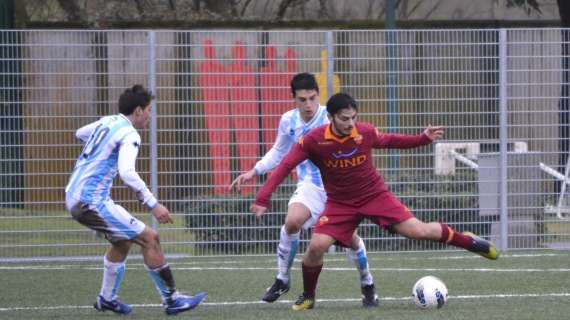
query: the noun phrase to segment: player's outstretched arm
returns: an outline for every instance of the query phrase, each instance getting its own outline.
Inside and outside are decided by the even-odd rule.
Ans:
[[[421,134],[415,135],[388,133],[383,133],[376,129],[376,139],[373,144],[374,149],[375,148],[409,149],[429,144],[443,136],[444,131],[442,126],[433,126],[429,125]]]
[[[432,126],[430,123],[427,128],[424,130],[424,134],[432,141],[434,141],[443,137],[444,131],[444,130],[443,126]]]
[[[256,174],[255,168],[250,170],[238,176],[231,184],[228,188],[228,191],[230,191],[235,187],[236,190],[239,191],[241,190],[241,185],[250,181]]]
[[[271,195],[284,180],[291,171],[300,163],[308,158],[307,153],[301,148],[300,144],[296,144],[273,172],[272,174],[259,190],[257,193],[255,201],[251,208],[253,213],[254,213],[259,217],[270,207],[271,199]],[[260,213],[259,208],[263,208]]]
[[[238,176],[231,184],[228,188],[229,192],[235,187],[236,191],[241,191],[241,185],[250,181],[257,175],[262,175],[276,167],[280,163],[291,148],[293,143],[289,137],[286,129],[288,126],[288,120],[284,120],[283,115],[280,121],[277,137],[275,142],[271,148],[256,164],[252,169]]]
[[[157,203],[155,207],[151,210],[153,215],[160,224],[171,223],[173,223],[169,210],[166,207],[159,203]]]

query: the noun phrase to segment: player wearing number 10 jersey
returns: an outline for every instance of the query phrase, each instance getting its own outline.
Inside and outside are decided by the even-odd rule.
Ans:
[[[127,255],[133,243],[141,245],[145,266],[161,297],[167,314],[177,314],[194,308],[206,298],[206,293],[199,293],[194,296],[185,296],[177,292],[172,272],[166,261],[156,232],[134,217],[110,198],[110,190],[114,177],[119,174],[124,183],[136,193],[140,201],[150,209],[159,223],[172,223],[169,210],[159,203],[135,170],[136,157],[142,140],[136,129],[143,129],[149,124],[152,94],[139,84],[123,92],[119,99],[119,114],[104,117],[77,130],[76,137],[84,143],[84,147],[77,161],[66,190],[66,206],[74,219],[85,226],[102,234],[111,243],[105,255],[102,285],[94,306],[99,311],[110,311],[125,315],[132,311],[131,306],[118,300],[118,292],[124,275]]]

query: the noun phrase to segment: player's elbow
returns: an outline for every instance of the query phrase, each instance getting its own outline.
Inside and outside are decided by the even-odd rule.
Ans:
[[[133,169],[129,168],[120,168],[119,166],[118,172],[121,178],[124,178],[132,175],[134,171]]]
[[[288,172],[289,172],[295,169],[296,168],[296,164],[291,161],[283,161],[283,166],[285,167],[285,171]]]
[[[139,177],[135,170],[131,168],[123,169],[119,168],[119,175],[121,179],[125,184],[130,185],[132,184],[131,181],[136,181],[140,178]]]

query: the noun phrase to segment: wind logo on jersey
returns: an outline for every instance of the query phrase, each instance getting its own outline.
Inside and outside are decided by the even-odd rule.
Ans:
[[[329,168],[346,168],[355,167],[360,165],[367,160],[367,154],[356,155],[358,150],[359,149],[355,148],[353,150],[347,153],[343,153],[340,151],[331,153],[333,159],[328,159],[324,160],[324,164]]]
[[[318,221],[317,224],[319,226],[321,226],[325,224],[329,221],[328,217],[324,216],[321,216]]]

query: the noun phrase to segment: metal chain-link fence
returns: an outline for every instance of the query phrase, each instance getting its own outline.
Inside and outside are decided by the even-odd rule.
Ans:
[[[429,124],[446,126],[445,138],[437,144],[412,150],[375,152],[375,162],[394,193],[422,220],[446,222],[460,231],[470,230],[492,239],[503,249],[570,247],[570,229],[564,217],[566,212],[565,187],[569,149],[568,84],[570,31],[557,29],[460,30],[272,31],[118,31],[48,30],[0,31],[0,257],[77,256],[99,255],[106,242],[74,221],[64,209],[64,188],[81,147],[74,137],[74,130],[107,114],[116,113],[119,93],[137,82],[149,87],[156,94],[154,122],[142,132],[143,144],[136,168],[161,201],[175,214],[174,225],[155,225],[146,209],[138,204],[133,194],[117,179],[112,198],[159,231],[166,253],[201,255],[274,254],[289,197],[296,184],[292,176],[275,194],[273,211],[258,221],[247,211],[262,177],[240,192],[228,193],[226,188],[240,172],[249,170],[272,145],[280,115],[293,107],[289,84],[292,74],[309,71],[317,76],[323,105],[331,92],[346,91],[359,101],[359,120],[373,123],[383,131],[416,134]],[[406,240],[388,233],[367,222],[358,229],[371,251],[445,249],[441,244]]]

